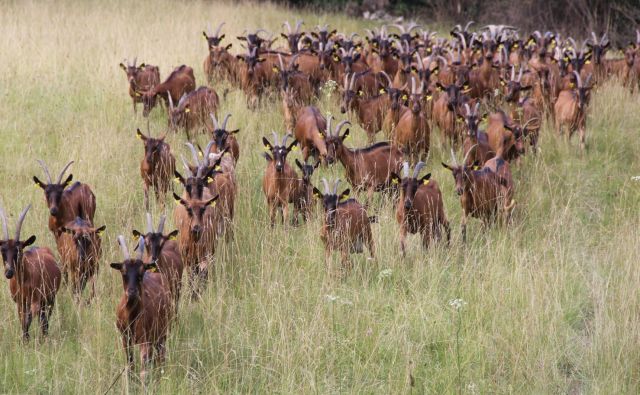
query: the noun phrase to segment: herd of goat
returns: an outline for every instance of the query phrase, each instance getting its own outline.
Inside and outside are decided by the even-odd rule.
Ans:
[[[462,208],[462,233],[465,240],[467,217],[478,217],[486,224],[508,221],[515,204],[510,164],[529,149],[535,153],[543,120],[549,118],[558,133],[579,134],[581,147],[585,148],[586,112],[594,85],[613,76],[634,91],[640,84],[640,31],[636,31],[636,41],[621,49],[622,59],[606,58],[610,43],[606,35],[594,34],[580,44],[551,32],[520,36],[514,27],[490,25],[472,33],[470,24],[453,28],[448,39],[414,25],[368,30],[364,40],[322,27],[303,33],[301,21],[293,27],[285,22],[285,46],[273,49],[274,40],[262,29],[237,38],[244,48],[243,54],[231,54],[232,44],[224,44],[223,23],[215,31],[203,32],[209,48],[203,67],[211,85],[222,80],[245,91],[249,108],[274,95],[281,99],[287,133],[262,138],[267,163],[262,183],[272,227],[281,212],[283,223],[307,221],[317,199],[325,212],[320,233],[329,262],[332,252],[340,252],[343,269],[350,268],[350,254],[367,251],[375,257],[371,225],[377,219],[366,212],[375,191],[396,201],[396,218],[400,226],[400,249],[405,255],[407,233],[420,234],[424,246],[451,235],[438,182],[422,174],[431,146],[431,129],[438,128],[442,145],[451,147],[452,162],[441,164],[452,172]],[[133,345],[140,345],[144,376],[149,361],[163,361],[167,335],[177,311],[184,269],[194,296],[204,284],[219,241],[232,237],[237,183],[235,169],[240,152],[235,130],[229,126],[230,114],[218,119],[220,98],[214,88],[197,87],[192,67],[181,65],[161,83],[158,66],[123,62],[134,110],[142,102],[145,118],[161,99],[167,110],[169,130],[185,130],[191,159],[182,158],[184,173],[177,171],[176,161],[164,137],[156,138],[137,130],[145,151],[141,164],[145,207],[149,211],[149,190],[162,203],[174,179],[185,188],[182,195],[172,194],[177,203],[173,215],[177,230],[165,232],[165,215],[156,226],[148,212],[145,232],[132,230],[138,243],[132,256],[122,235],[117,237],[124,260],[110,265],[122,274],[123,294],[117,309],[117,326],[121,333],[129,367],[133,365]],[[36,236],[21,240],[21,228],[30,205],[18,217],[14,238],[10,238],[6,215],[0,210],[4,233],[0,246],[12,297],[17,305],[24,339],[28,341],[31,318],[38,315],[44,335],[58,289],[64,279],[78,300],[89,282],[93,297],[101,253],[101,235],[106,226],[95,226],[96,199],[89,185],[64,177],[73,162],[67,164],[55,180],[44,162],[38,161],[47,180],[32,179],[43,190],[49,211],[49,227],[56,241],[60,264],[49,247],[31,247]],[[356,150],[345,145],[351,123],[326,117],[312,104],[328,81],[341,81],[341,113],[352,113],[372,144]],[[350,189],[340,190],[340,179],[332,183],[322,178],[322,189],[312,185],[312,175],[319,165],[330,166],[340,161],[352,188],[367,193],[366,205],[350,197]],[[206,132],[211,140],[204,150],[191,142],[191,133]],[[286,159],[294,148],[300,148],[303,160],[295,159],[295,167]],[[454,149],[462,149],[463,160],[457,161]],[[381,131],[385,141],[373,143]],[[487,120],[485,131],[479,128]]]

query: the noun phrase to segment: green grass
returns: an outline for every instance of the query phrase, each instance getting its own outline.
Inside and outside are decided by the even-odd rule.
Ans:
[[[477,220],[470,221],[467,246],[461,245],[459,227],[461,211],[450,174],[438,164],[450,156],[436,146],[427,166],[441,186],[454,237],[450,249],[440,245],[423,252],[417,236],[411,236],[407,260],[399,257],[398,229],[392,204],[377,197],[369,214],[379,216],[381,222],[373,227],[378,260],[371,262],[357,255],[353,272],[342,281],[331,277],[324,265],[324,248],[319,238],[320,212],[306,226],[270,228],[261,183],[265,162],[261,155],[260,137],[283,129],[281,106],[273,100],[256,111],[247,111],[243,94],[232,89],[222,109],[233,114],[229,125],[240,128],[241,155],[237,170],[239,185],[235,241],[219,250],[215,270],[202,301],[181,300],[180,315],[168,341],[168,362],[148,385],[153,393],[199,392],[216,393],[409,393],[409,374],[415,379],[414,393],[606,393],[637,393],[640,389],[640,321],[639,220],[640,184],[630,178],[640,174],[640,101],[616,84],[606,83],[593,96],[588,124],[588,151],[582,155],[575,140],[568,144],[543,128],[540,155],[527,157],[514,170],[517,206],[513,225],[485,230]],[[90,393],[107,391],[122,370],[125,359],[115,321],[115,308],[121,293],[121,279],[107,264],[121,259],[115,238],[145,224],[139,170],[143,147],[135,137],[135,128],[146,129],[146,121],[133,115],[124,74],[117,65],[126,56],[160,66],[162,77],[182,62],[194,67],[198,83],[205,83],[201,64],[207,52],[200,30],[223,19],[228,38],[247,28],[277,29],[284,19],[304,18],[308,27],[327,22],[341,31],[361,31],[367,24],[338,15],[300,14],[269,5],[139,0],[135,2],[3,2],[0,17],[0,98],[0,159],[1,201],[13,218],[27,203],[34,203],[22,234],[37,234],[37,244],[54,248],[42,191],[31,183],[31,177],[42,173],[35,160],[42,157],[56,171],[73,158],[73,177],[91,185],[97,197],[96,225],[107,224],[96,300],[89,306],[73,304],[69,289],[61,289],[52,319],[50,338],[22,344],[17,313],[6,283],[0,293],[0,393]],[[119,377],[112,391],[142,391],[136,378]],[[157,109],[151,116],[151,131],[157,135],[166,128],[166,117]],[[168,136],[175,154],[186,154],[182,134]],[[324,98],[319,105],[324,112],[339,113],[336,98]],[[456,340],[458,314],[448,301],[459,297],[467,303],[460,311],[460,334]],[[316,178],[344,176],[340,165],[320,170]],[[363,145],[366,137],[359,127],[353,127],[353,146]],[[154,205],[156,219],[162,207]],[[213,86],[221,93],[225,84]]]

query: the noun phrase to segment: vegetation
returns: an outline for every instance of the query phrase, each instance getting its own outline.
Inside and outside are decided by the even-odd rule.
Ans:
[[[586,152],[556,136],[548,124],[542,130],[540,151],[514,166],[517,206],[514,221],[509,226],[484,229],[479,221],[469,221],[467,245],[461,243],[459,228],[461,211],[451,175],[439,163],[451,159],[436,139],[427,169],[440,184],[453,233],[452,246],[438,245],[424,252],[417,236],[410,237],[407,258],[401,260],[394,206],[378,196],[369,211],[380,219],[373,227],[378,259],[355,258],[355,269],[343,279],[335,277],[339,256],[329,270],[324,263],[324,249],[319,238],[320,212],[307,225],[269,228],[267,206],[260,186],[264,167],[260,137],[283,129],[282,105],[274,97],[255,112],[246,109],[244,94],[233,88],[222,102],[223,112],[229,112],[241,146],[235,239],[219,251],[211,281],[201,300],[181,299],[180,314],[168,341],[168,362],[154,373],[148,385],[152,393],[202,392],[221,393],[452,393],[637,393],[640,389],[640,323],[639,218],[640,182],[631,179],[640,174],[640,101],[614,81],[598,87],[589,109]],[[73,178],[90,184],[97,196],[96,225],[107,224],[96,297],[90,305],[74,304],[69,287],[62,287],[51,321],[50,337],[43,341],[33,325],[31,343],[22,343],[19,320],[6,281],[0,292],[0,379],[3,393],[57,393],[136,392],[143,390],[136,375],[121,375],[126,361],[115,322],[115,308],[122,291],[121,278],[107,264],[121,259],[115,236],[145,227],[140,165],[143,151],[134,130],[146,130],[146,119],[133,115],[125,77],[118,65],[124,56],[160,66],[162,78],[183,62],[194,67],[198,84],[206,82],[201,67],[207,50],[200,31],[223,20],[229,38],[251,27],[278,31],[283,20],[305,19],[307,27],[326,22],[342,31],[361,31],[370,25],[341,15],[295,12],[272,5],[141,0],[135,2],[8,2],[0,13],[1,83],[0,130],[0,172],[2,204],[13,220],[27,203],[34,203],[22,233],[38,235],[37,245],[56,248],[48,228],[43,193],[30,179],[42,172],[35,159],[43,159],[56,170],[73,158]],[[336,92],[324,91],[318,107],[340,118]],[[166,115],[159,109],[152,111],[150,130],[155,136],[166,130]],[[344,177],[340,164],[320,169],[313,179]],[[183,133],[167,138],[176,154],[186,154]],[[351,146],[365,145],[366,133],[354,125]],[[169,197],[164,209],[172,218],[173,202]],[[154,219],[164,210],[161,205],[153,206]],[[228,86],[217,84],[213,87],[221,94]]]

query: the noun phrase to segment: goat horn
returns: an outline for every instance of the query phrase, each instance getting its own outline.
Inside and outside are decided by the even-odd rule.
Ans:
[[[468,103],[464,103],[464,107],[466,112],[466,115],[471,115],[471,111],[470,107]]]
[[[640,45],[640,29],[637,29],[636,32],[636,44],[639,45]]]
[[[341,181],[339,178],[335,181],[334,188],[333,192],[335,196],[336,195],[337,195],[339,185]]]
[[[285,66],[284,65],[282,56],[279,53],[278,55],[278,59],[281,69],[281,71],[284,71],[285,70]]]
[[[403,161],[403,177],[406,178],[409,176],[409,163],[405,161],[404,163]]]
[[[332,115],[328,115],[326,125],[326,130],[328,135],[332,135],[333,131],[332,128],[332,123],[333,117]]]
[[[350,87],[349,86],[349,75],[347,74],[345,74],[344,79],[344,83],[343,83],[345,91],[346,89],[347,91]]]
[[[273,140],[274,146],[279,146],[278,139],[278,137],[275,131],[272,131],[272,134],[274,141]]]
[[[322,181],[323,185],[324,183],[324,191],[325,195],[330,193],[328,181],[323,176]]]
[[[227,123],[232,114],[229,113],[227,114],[226,114],[222,124],[222,129],[225,130],[226,130],[227,126]]]
[[[515,81],[515,66],[512,66],[511,69],[511,81]]]
[[[415,55],[418,66],[420,69],[421,70],[425,70],[424,64],[422,59],[420,55],[416,52]]]
[[[181,159],[186,172],[188,177],[192,177],[193,175],[193,174],[186,159],[183,155],[181,155]]]
[[[465,26],[464,31],[467,31],[470,25],[476,23],[473,21],[469,21]]]
[[[479,110],[480,104],[480,102],[477,102],[474,109],[474,114],[476,114],[477,115]]]
[[[295,31],[295,33],[299,33],[300,31],[301,26],[304,24],[303,20],[300,20],[296,22]]]
[[[392,86],[392,81],[388,74],[384,71],[380,71],[379,74],[383,75],[388,82],[388,85],[386,86]]]
[[[258,36],[259,33],[262,32],[266,33],[268,34],[269,32],[267,30],[263,29],[258,29],[255,31],[255,35]]]
[[[413,176],[413,178],[417,178],[420,172],[425,165],[425,164],[426,163],[421,161],[417,163],[414,169]]]
[[[517,81],[519,84],[521,81],[521,79],[523,75],[524,69],[524,67],[520,67],[520,69]]]
[[[193,158],[197,167],[198,165],[199,167],[200,163],[199,158],[196,150],[193,144],[189,142],[188,142],[184,144],[187,146],[188,146],[191,152]]]
[[[578,87],[578,88],[582,88],[582,81],[580,77],[579,73],[577,73],[574,69],[573,73],[575,76],[577,81]]]
[[[453,148],[451,148],[450,151],[452,159],[454,166],[458,166],[458,164],[455,154],[453,150]]]
[[[8,230],[7,219],[5,215],[4,211],[1,206],[0,209],[0,220],[2,220],[2,224],[3,236],[5,241],[9,239],[9,234]]]
[[[124,260],[129,260],[130,258],[129,252],[123,235],[119,235],[117,238],[119,244],[124,257]]]
[[[286,21],[281,25],[286,27],[289,34],[293,33],[292,32],[291,26],[290,25],[288,21]]]
[[[414,77],[412,75],[411,80],[411,94],[416,94],[416,82]]]
[[[75,161],[69,161],[62,170],[58,178],[57,183],[58,184],[60,184],[64,175],[67,170],[74,162]]]
[[[134,57],[133,66],[134,67],[136,67],[137,59],[137,57]]]
[[[598,45],[599,41],[597,38],[596,33],[592,31],[593,45]]]
[[[225,22],[221,22],[216,29],[214,35],[216,37],[218,36],[223,25],[225,25]]]
[[[47,178],[47,182],[50,184],[52,183],[52,179],[48,169],[43,160],[38,159],[37,161],[44,171]]]
[[[214,114],[213,113],[209,113],[210,117],[213,123],[214,129],[220,129],[219,124]]]
[[[172,111],[174,107],[173,100],[171,94],[166,95],[168,96],[169,105],[169,109]]]
[[[147,232],[149,233],[153,233],[153,225],[151,213],[147,212],[146,214],[147,228]]]
[[[344,120],[337,124],[334,131],[334,133],[337,137],[344,126],[345,125],[351,125],[351,124],[348,120]]]
[[[211,148],[215,142],[214,140],[210,140],[207,145],[203,154],[204,159],[203,160],[203,166],[208,167],[209,165],[209,153],[211,149]]]
[[[142,237],[139,239],[138,252],[137,259],[142,260],[145,248],[145,239],[146,238]]]
[[[536,117],[532,118],[526,121],[524,125],[522,127],[523,133],[525,129],[526,131],[526,128],[531,122],[538,121],[538,118],[534,118]]]
[[[466,164],[468,158],[471,152],[478,144],[474,144],[474,145],[470,147],[470,148],[467,152],[463,160],[463,165]]]
[[[166,215],[163,214],[160,218],[157,230],[157,234],[158,233],[162,234],[164,229],[165,219],[166,221]]]
[[[285,147],[286,147],[286,143],[288,138],[292,136],[291,135],[290,133],[286,133],[283,137],[282,142],[282,146]]]
[[[349,85],[349,89],[353,89],[355,82],[356,75],[355,71],[352,75],[351,80]]]
[[[399,24],[391,24],[390,26],[398,28],[401,32],[401,33],[405,34],[406,32],[406,31],[405,27]]]
[[[462,45],[465,50],[467,49],[467,45],[466,40],[463,34],[459,32],[456,33],[460,40]]]

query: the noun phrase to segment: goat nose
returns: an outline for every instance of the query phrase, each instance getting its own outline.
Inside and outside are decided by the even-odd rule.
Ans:
[[[195,225],[192,229],[192,233],[198,234],[201,233],[202,229],[200,225]]]
[[[327,164],[332,164],[334,163],[334,159],[331,157],[327,157],[326,160]]]
[[[407,201],[405,201],[404,204],[404,208],[406,209],[410,209],[412,207],[411,202]]]
[[[346,113],[346,108],[343,106],[341,106],[340,110],[342,114]]]
[[[52,216],[56,216],[58,213],[58,208],[56,207],[54,207],[50,209],[50,213]]]
[[[7,269],[9,270],[5,270],[5,276],[7,279],[11,279],[14,275],[14,270],[12,269]]]

